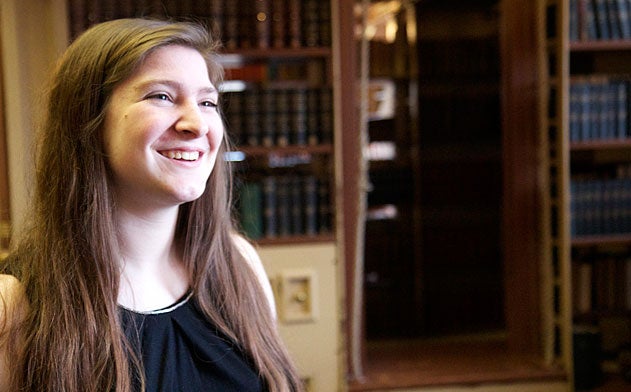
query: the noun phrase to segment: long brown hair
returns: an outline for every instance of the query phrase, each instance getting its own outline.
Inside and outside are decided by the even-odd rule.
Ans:
[[[118,251],[111,176],[104,152],[102,134],[104,114],[114,87],[133,73],[151,51],[167,45],[181,45],[195,49],[205,57],[211,81],[218,86],[224,72],[214,57],[219,44],[200,25],[141,19],[122,19],[95,25],[73,42],[59,62],[52,81],[46,115],[38,140],[35,193],[28,226],[3,269],[17,277],[23,284],[30,306],[23,322],[11,331],[7,341],[11,363],[12,386],[19,391],[132,391],[132,374],[142,374],[121,329],[116,301],[119,285],[120,273],[116,255]],[[301,390],[299,378],[276,331],[275,322],[256,278],[232,240],[234,229],[231,213],[231,171],[226,161],[218,158],[204,193],[199,199],[180,206],[176,235],[191,282],[191,288],[202,311],[223,333],[237,342],[252,359],[271,392]],[[225,139],[219,153],[221,158],[228,147]]]

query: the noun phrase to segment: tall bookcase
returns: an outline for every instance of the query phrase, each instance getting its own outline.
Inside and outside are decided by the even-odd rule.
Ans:
[[[417,276],[418,247],[409,245],[418,243],[420,238],[419,207],[415,202],[420,184],[418,159],[419,155],[417,124],[418,120],[416,30],[416,18],[413,4],[404,4],[387,18],[367,21],[365,31],[377,31],[372,37],[366,38],[367,86],[364,97],[367,101],[367,176],[369,184],[367,195],[367,210],[365,226],[364,256],[365,334],[367,340],[408,337],[412,335],[416,327],[418,312],[416,286]],[[366,8],[367,15],[379,15],[377,2],[373,9]],[[396,34],[388,34],[385,26],[396,26]]]
[[[549,338],[549,357],[559,359],[571,372],[576,389],[608,388],[622,378],[621,360],[631,341],[631,308],[628,297],[631,292],[631,229],[628,225],[630,196],[629,189],[630,180],[627,170],[630,163],[631,137],[629,130],[629,93],[631,57],[631,3],[623,1],[542,0],[539,4],[539,18],[542,22],[538,27],[541,51],[539,71],[541,75],[540,130],[543,189],[543,225],[545,273],[552,317],[547,322],[554,332]]]
[[[354,111],[351,106],[353,93],[343,89],[344,79],[349,83],[349,68],[341,69],[342,57],[352,43],[352,30],[344,29],[352,20],[352,4],[333,0],[179,0],[133,1],[67,0],[69,32],[73,38],[92,24],[111,19],[139,16],[199,21],[208,26],[213,34],[220,37],[223,45],[218,57],[227,74],[220,88],[224,121],[234,148],[224,157],[233,163],[236,174],[235,209],[242,233],[255,242],[277,297],[280,331],[295,359],[309,391],[330,391],[342,389],[339,297],[341,264],[337,259],[346,257],[341,212],[352,221],[353,213],[337,206],[353,202],[352,187],[341,187],[340,177],[353,170],[352,161],[340,158],[348,147],[355,149],[350,140],[343,142],[340,129],[345,128],[347,134],[355,135]]]
[[[503,257],[501,249],[502,141],[500,91],[499,10],[497,1],[474,1],[466,3],[443,1],[418,2],[419,116],[420,193],[417,200],[421,211],[420,269],[422,301],[417,311],[423,315],[419,328],[427,336],[496,332],[505,328],[504,313]],[[454,237],[459,238],[457,247],[452,246]],[[455,312],[445,312],[445,309],[459,309]]]

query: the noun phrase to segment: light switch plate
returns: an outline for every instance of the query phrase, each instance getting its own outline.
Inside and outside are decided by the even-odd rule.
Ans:
[[[286,323],[311,322],[316,321],[318,308],[317,297],[317,277],[315,271],[310,269],[293,269],[281,271],[278,281],[278,309],[281,320]]]

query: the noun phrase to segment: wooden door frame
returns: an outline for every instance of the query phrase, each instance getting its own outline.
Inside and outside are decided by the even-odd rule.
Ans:
[[[8,153],[7,148],[6,129],[4,99],[4,92],[2,63],[2,45],[0,45],[0,252],[7,249],[9,244],[9,239],[11,227],[10,212],[10,194],[8,174],[8,163],[7,159]]]

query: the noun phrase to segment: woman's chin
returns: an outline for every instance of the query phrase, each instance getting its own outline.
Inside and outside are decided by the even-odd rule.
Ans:
[[[175,199],[181,204],[189,202],[196,200],[201,197],[205,190],[205,187],[191,187],[187,189],[181,189],[175,192],[174,195]]]

